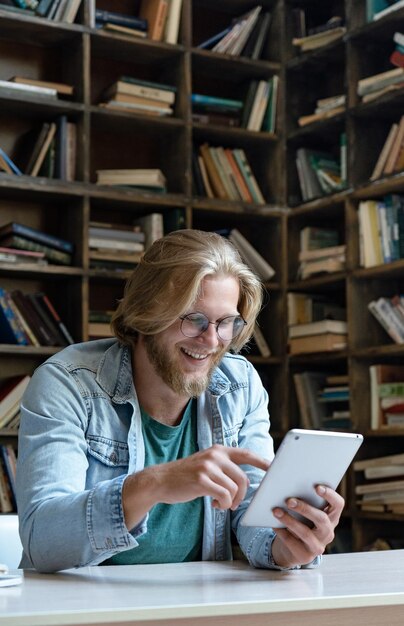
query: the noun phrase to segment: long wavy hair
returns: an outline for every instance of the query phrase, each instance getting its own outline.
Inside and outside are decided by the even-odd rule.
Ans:
[[[218,276],[232,276],[238,281],[240,292],[238,306],[239,313],[247,322],[240,335],[234,339],[229,348],[238,353],[251,337],[256,319],[262,305],[263,291],[260,280],[242,260],[238,252],[231,242],[219,234],[192,229],[185,229],[172,232],[154,242],[146,252],[126,283],[124,294],[112,319],[111,326],[116,337],[124,344],[131,345],[139,333],[147,335],[156,334],[166,329],[191,308],[200,295],[202,282],[205,277]]]

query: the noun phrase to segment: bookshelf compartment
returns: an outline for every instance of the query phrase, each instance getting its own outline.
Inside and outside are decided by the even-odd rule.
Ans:
[[[124,117],[119,115],[101,114],[93,114],[91,124],[90,171],[91,182],[96,182],[96,171],[102,169],[143,169],[148,168],[161,169],[167,180],[167,192],[172,193],[186,193],[187,171],[188,167],[185,149],[186,134],[184,128],[178,125],[162,124],[157,126],[155,122],[145,123],[143,119],[136,120],[134,116]],[[152,141],[158,127],[159,142]],[[109,150],[104,151],[107,145]]]

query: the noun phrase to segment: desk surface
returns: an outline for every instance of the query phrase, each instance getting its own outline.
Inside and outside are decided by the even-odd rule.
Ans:
[[[100,624],[208,624],[261,624],[263,615],[270,624],[294,624],[289,615],[294,615],[298,624],[312,623],[311,613],[323,614],[320,624],[344,624],[340,619],[324,621],[329,612],[341,610],[353,614],[362,607],[368,610],[367,623],[399,624],[385,617],[382,621],[369,621],[369,615],[376,615],[378,609],[399,611],[402,625],[404,618],[404,550],[393,551],[330,555],[325,556],[322,565],[317,569],[282,572],[255,569],[243,562],[202,562],[178,564],[96,567],[70,570],[50,575],[24,570],[24,583],[18,587],[0,588],[0,626],[34,626]],[[366,622],[356,618],[351,622],[357,625]]]

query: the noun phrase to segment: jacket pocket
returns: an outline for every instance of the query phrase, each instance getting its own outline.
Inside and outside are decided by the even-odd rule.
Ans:
[[[88,453],[105,465],[112,467],[127,467],[129,463],[129,454],[128,445],[125,443],[112,440],[100,437],[88,436],[87,439]]]

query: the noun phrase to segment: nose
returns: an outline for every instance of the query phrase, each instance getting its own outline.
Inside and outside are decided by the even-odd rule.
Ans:
[[[217,346],[219,344],[220,340],[220,339],[217,332],[216,324],[213,322],[209,322],[208,328],[200,336],[200,338],[204,340],[205,343],[208,343],[213,346]]]

